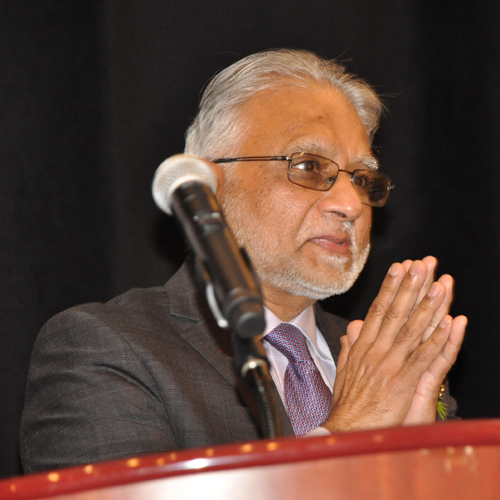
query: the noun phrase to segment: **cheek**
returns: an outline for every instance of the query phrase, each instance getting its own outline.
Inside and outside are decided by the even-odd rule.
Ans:
[[[227,193],[239,209],[235,211],[240,222],[244,225],[248,224],[247,229],[256,232],[267,241],[273,242],[273,246],[288,246],[295,243],[302,227],[307,223],[306,219],[315,201],[314,199],[310,199],[313,192],[297,186],[289,182],[282,171],[267,171],[262,168],[249,168],[245,170],[240,167],[239,171],[231,171],[230,180],[226,178]]]
[[[266,233],[267,238],[274,240],[276,245],[284,248],[297,246],[302,229],[307,223],[307,216],[312,205],[298,196],[294,189],[290,189],[282,184],[273,188],[267,187],[262,188],[262,202],[259,208],[258,216]]]
[[[363,248],[369,243],[371,238],[372,220],[372,208],[367,206],[364,211],[364,212],[358,220],[356,224],[356,230],[358,241]]]
[[[287,213],[295,212],[300,204],[297,200],[300,198],[293,188],[293,184],[289,183],[285,177],[285,179],[268,176],[265,181],[261,181],[258,190],[258,197],[262,200],[266,200],[266,203],[269,207],[269,212],[283,215]]]

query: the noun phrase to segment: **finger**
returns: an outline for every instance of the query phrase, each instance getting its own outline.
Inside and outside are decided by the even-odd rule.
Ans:
[[[442,320],[431,337],[427,342],[420,345],[412,354],[402,371],[402,379],[405,384],[415,384],[415,390],[410,408],[404,422],[408,424],[428,421],[430,422],[435,419],[436,403],[440,387],[444,377],[438,378],[430,372],[430,368],[438,356],[440,351],[450,336],[451,324],[451,317],[448,316]]]
[[[432,256],[427,256],[422,259],[427,268],[428,274],[426,279],[426,283],[427,289],[429,289],[435,279],[435,275],[438,264],[438,262],[436,258]]]
[[[442,383],[456,359],[459,350],[463,340],[467,323],[467,318],[462,316],[452,319],[451,316],[445,316],[437,329],[437,335],[440,336],[439,328],[443,331],[447,339],[443,347],[419,381],[410,409],[404,423],[409,425],[427,421],[431,422],[435,420],[436,407],[436,403]]]
[[[445,286],[446,294],[442,304],[435,314],[429,326],[423,336],[423,342],[429,338],[433,331],[445,316],[449,313],[453,297],[454,282],[453,278],[449,275],[443,275],[437,280]]]
[[[355,320],[351,322],[350,322],[347,327],[347,336],[349,343],[349,345],[351,348],[356,341],[359,336],[364,323],[364,321],[362,320]]]
[[[410,408],[402,425],[415,425],[434,422],[436,418],[436,407],[443,378],[436,378],[431,372],[429,368],[423,374],[418,382],[412,401]],[[441,328],[442,332],[439,336],[449,337],[451,326],[451,318],[443,318],[443,320],[437,328]]]
[[[424,283],[415,302],[414,308],[420,303],[423,298],[430,288],[435,279],[435,273],[437,266],[438,262],[436,258],[431,256],[427,256],[421,261],[426,265],[427,269],[427,275]],[[436,325],[438,324],[440,320],[439,320]]]
[[[383,347],[387,349],[391,346],[403,326],[408,322],[416,300],[424,283],[427,276],[427,267],[420,261],[414,261],[402,281],[396,295],[387,310],[378,336]]]
[[[450,315],[444,318],[449,318],[450,324],[450,333],[447,341],[428,369],[429,374],[435,382],[436,389],[438,390],[443,380],[455,362],[463,341],[468,321],[465,316],[459,316],[452,319]]]
[[[404,355],[400,358],[404,363],[404,356],[409,356],[418,349],[419,344],[422,345],[422,337],[427,328],[441,304],[446,294],[444,286],[438,282],[434,282],[431,287],[412,315],[400,329],[397,334],[394,340],[393,351],[398,356]],[[424,354],[428,347],[427,345],[419,349],[419,354]],[[434,343],[436,341],[436,330],[430,337]],[[429,364],[434,357],[428,359]]]
[[[414,261],[407,259],[409,260],[405,260],[402,264],[405,268],[407,272],[408,271],[410,267],[413,262]]]
[[[438,378],[427,369],[423,371],[422,376],[418,379],[411,405],[402,425],[413,425],[425,423],[430,423],[435,421],[436,409],[436,404],[438,397],[440,388],[444,377]],[[440,350],[449,338],[452,324],[452,318],[448,316],[441,321],[436,329],[432,340],[428,340],[425,344],[421,344],[418,349],[405,367],[405,376],[410,378],[412,384],[416,377],[421,370],[421,366],[415,364],[415,360],[421,361],[425,359],[435,359],[430,363],[430,367],[438,357]]]
[[[360,341],[364,346],[374,341],[381,326],[388,308],[394,299],[398,291],[402,281],[405,277],[407,273],[405,267],[399,263],[393,263],[389,269],[385,277],[377,296],[371,305],[364,322],[360,336]]]
[[[421,348],[429,353],[429,349],[436,353],[434,358],[426,371],[421,378],[417,387],[416,394],[422,401],[427,401],[432,404],[437,397],[443,380],[446,374],[441,371],[438,366],[441,352],[444,347],[449,340],[452,326],[452,320],[451,316],[445,316],[435,330],[435,335],[433,339],[429,339]]]

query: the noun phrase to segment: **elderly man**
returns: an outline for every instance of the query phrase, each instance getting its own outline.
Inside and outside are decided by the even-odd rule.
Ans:
[[[218,196],[228,222],[240,244],[247,249],[262,286],[267,325],[263,341],[271,366],[271,373],[279,395],[285,435],[305,435],[434,421],[442,382],[457,356],[466,326],[466,318],[448,316],[454,281],[447,274],[434,281],[435,258],[392,264],[364,321],[349,323],[321,311],[315,301],[347,291],[360,274],[369,253],[372,207],[383,206],[392,185],[379,171],[370,146],[382,106],[371,88],[331,62],[304,51],[266,51],[243,59],[216,76],[205,91],[198,115],[187,133],[186,152],[208,159],[218,178]],[[188,260],[164,287],[131,291],[107,303],[78,306],[55,317],[43,328],[34,349],[21,432],[22,459],[27,472],[159,451],[220,444],[260,438],[256,412],[245,388],[238,385],[232,369],[232,352],[228,334],[217,326],[202,295],[195,288],[192,265]],[[453,400],[444,394],[450,416],[455,409]]]

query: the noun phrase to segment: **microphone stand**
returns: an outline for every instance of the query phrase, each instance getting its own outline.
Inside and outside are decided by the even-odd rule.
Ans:
[[[196,267],[202,280],[205,284],[207,298],[211,311],[220,327],[231,330],[231,337],[234,355],[234,363],[236,374],[247,386],[256,397],[258,403],[262,437],[273,439],[282,436],[282,427],[277,404],[277,393],[269,369],[269,362],[264,348],[261,341],[258,337],[263,333],[264,323],[255,320],[242,322],[236,319],[230,323],[224,318],[213,291],[213,286],[208,273],[201,260],[196,258]],[[248,303],[255,314],[255,294],[249,298]],[[251,269],[250,261],[242,248],[242,255],[249,269]],[[246,304],[242,304],[242,312],[246,309]]]
[[[238,335],[233,332],[232,337],[233,345],[235,356],[235,365],[237,374],[242,378],[256,395],[259,403],[259,411],[263,437],[273,439],[282,436],[282,428],[277,408],[276,391],[269,372],[269,364],[263,347],[260,340],[255,337],[249,338],[244,338]]]
[[[264,348],[256,338],[261,335],[265,327],[265,321],[261,290],[248,258],[238,244],[224,218],[216,197],[209,186],[213,173],[207,174],[208,167],[199,159],[184,157],[172,158],[161,165],[157,171],[153,185],[154,198],[163,210],[174,213],[180,222],[196,256],[197,266],[205,283],[207,301],[219,327],[231,330],[237,373],[257,395],[264,437],[274,438],[281,435],[281,427],[277,411],[275,391],[271,378]],[[165,199],[169,202],[164,206]]]

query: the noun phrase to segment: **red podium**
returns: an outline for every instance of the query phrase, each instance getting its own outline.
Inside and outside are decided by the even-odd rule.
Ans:
[[[64,469],[0,481],[0,500],[46,499],[99,500],[173,499],[264,500],[367,499],[402,500],[465,499],[500,500],[500,420],[472,421],[456,421],[425,426],[383,429],[304,439],[285,438],[277,440],[266,440],[194,450],[149,455]]]

